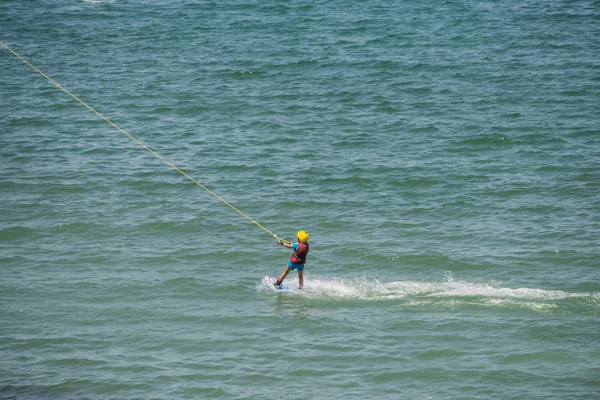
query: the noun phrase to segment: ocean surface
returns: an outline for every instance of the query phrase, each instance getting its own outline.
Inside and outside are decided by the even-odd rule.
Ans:
[[[194,183],[69,96],[6,49],[0,46],[0,399],[599,399],[600,395],[600,2],[591,0],[423,1],[280,0],[183,1],[179,0],[111,1],[0,1],[0,41],[101,114],[198,182]],[[301,293],[274,293],[261,286],[261,277],[280,275],[290,255],[270,234],[293,240],[298,230],[309,231],[311,247]],[[250,217],[244,217],[201,186]],[[287,279],[297,285],[295,271]]]

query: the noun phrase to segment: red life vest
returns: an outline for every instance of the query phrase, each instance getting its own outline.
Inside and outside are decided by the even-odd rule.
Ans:
[[[309,245],[306,243],[298,242],[298,249],[294,251],[291,258],[290,259],[291,262],[295,264],[305,264],[307,255],[309,250]]]

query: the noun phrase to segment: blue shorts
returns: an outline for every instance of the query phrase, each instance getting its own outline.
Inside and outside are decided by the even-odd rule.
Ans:
[[[288,261],[288,267],[292,270],[296,270],[296,268],[299,272],[304,270],[304,264],[297,264],[293,263],[290,261]]]

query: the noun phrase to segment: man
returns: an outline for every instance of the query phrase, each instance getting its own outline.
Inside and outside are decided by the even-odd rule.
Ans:
[[[284,271],[274,284],[276,287],[280,285],[289,273],[291,270],[298,270],[299,289],[303,289],[303,271],[309,249],[308,238],[309,240],[309,234],[304,231],[299,231],[297,234],[297,243],[292,243],[283,241],[278,238],[278,243],[288,248],[292,248],[294,251]]]

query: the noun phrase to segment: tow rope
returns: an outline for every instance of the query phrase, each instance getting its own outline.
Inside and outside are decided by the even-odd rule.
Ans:
[[[118,126],[109,119],[84,102],[64,87],[55,81],[5,44],[1,42],[0,43],[3,47],[26,64],[53,84],[66,93],[89,110],[105,121],[117,130],[126,136],[166,164],[200,187],[241,215],[275,238],[279,241],[279,237],[268,229],[233,205],[179,168],[153,150],[148,146]]]

